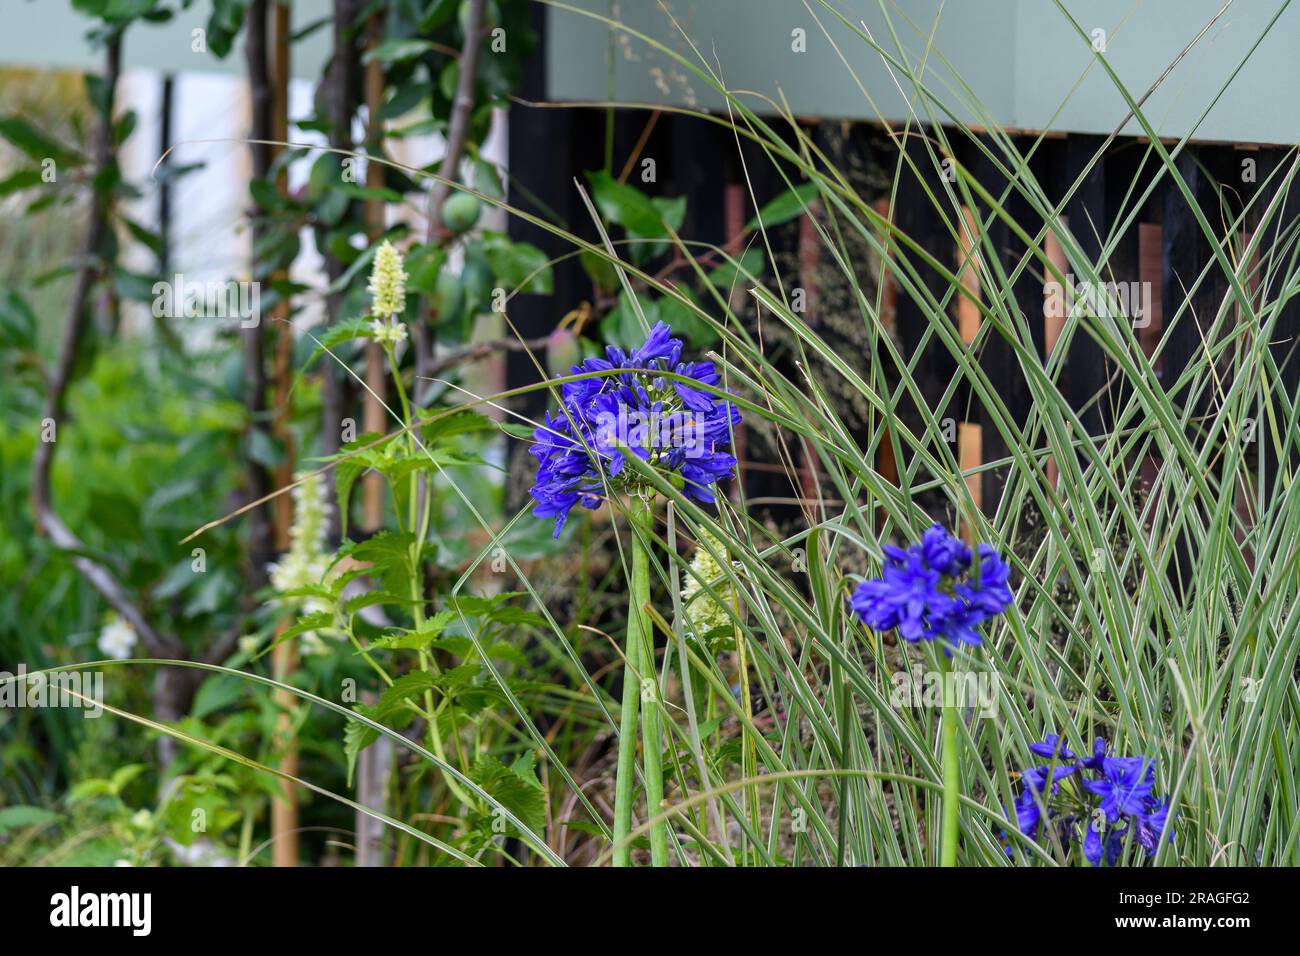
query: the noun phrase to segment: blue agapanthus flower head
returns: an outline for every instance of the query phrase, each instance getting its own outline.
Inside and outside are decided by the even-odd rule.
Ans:
[[[727,450],[742,416],[733,404],[691,383],[716,387],[720,379],[713,362],[681,362],[682,343],[662,321],[654,326],[643,345],[629,352],[614,346],[607,347],[605,358],[593,357],[572,368],[572,374],[603,373],[561,385],[561,408],[535,430],[531,452],[540,462],[531,494],[537,503],[533,515],[555,519],[556,537],[575,504],[591,509],[598,507],[608,489],[615,491],[644,491],[636,469],[626,465],[629,452],[657,469],[686,495],[706,504],[715,501],[714,485],[735,473],[736,459]]]
[[[979,627],[988,620],[1004,612],[1014,599],[1009,587],[1009,567],[991,545],[979,544],[975,556],[964,542],[936,523],[923,534],[920,541],[905,550],[892,545],[883,546],[885,559],[881,577],[861,583],[850,598],[852,609],[868,627],[881,632],[895,629],[910,642],[942,638],[947,645],[980,644]]]
[[[1162,839],[1173,839],[1170,802],[1154,795],[1156,760],[1143,756],[1127,757],[1107,756],[1105,740],[1096,738],[1091,756],[1079,760],[1058,735],[1049,733],[1043,741],[1030,744],[1030,752],[1050,760],[1050,765],[1031,768],[1020,774],[1021,789],[1012,811],[1019,830],[1030,839],[1039,840],[1040,831],[1047,827],[1064,845],[1077,840],[1083,855],[1093,866],[1115,865],[1130,838],[1150,856],[1154,856]],[[1067,790],[1061,783],[1069,778],[1074,782]]]

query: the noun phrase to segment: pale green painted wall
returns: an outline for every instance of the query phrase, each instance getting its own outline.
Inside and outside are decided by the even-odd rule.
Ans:
[[[895,54],[900,42],[911,64],[919,63],[932,29],[934,40],[923,76],[960,121],[980,122],[959,76],[1002,127],[1110,133],[1127,112],[1121,95],[1101,67],[1087,41],[1080,39],[1053,0],[885,0],[897,37],[891,36],[878,0],[835,0],[836,7],[854,24],[863,19],[880,45]],[[905,119],[909,111],[898,86],[914,94],[907,76],[891,77],[879,54],[815,0],[809,0],[816,20],[800,0],[664,0],[700,51],[718,63],[727,86],[776,97],[780,88],[797,114],[827,117]],[[1145,105],[1146,114],[1161,136],[1180,137],[1196,127],[1196,139],[1295,144],[1300,138],[1300,4],[1294,4],[1271,23],[1283,0],[1235,0]],[[1063,0],[1084,30],[1106,29],[1108,60],[1135,98],[1140,96],[1223,6],[1224,0]],[[552,100],[604,100],[608,91],[608,33],[602,23],[573,12],[551,8],[547,91]],[[724,101],[663,55],[634,40],[615,50],[615,100],[683,104],[694,94],[699,104],[717,110]],[[654,0],[618,0],[619,17],[626,25],[651,35],[694,61],[694,54]],[[1219,89],[1262,35],[1264,40],[1216,103]],[[793,53],[791,31],[798,26],[807,30],[807,53]],[[610,0],[567,0],[573,5],[608,14]],[[1124,132],[1141,133],[1135,121]]]
[[[1052,0],[886,0],[898,41],[889,33],[878,0],[835,0],[836,7],[851,21],[864,20],[880,44],[895,53],[900,42],[910,62],[918,63],[932,29],[934,40],[924,77],[961,121],[980,122],[980,112],[968,107],[960,76],[1002,127],[1110,133],[1127,111],[1120,95]],[[814,19],[801,0],[664,0],[700,51],[717,59],[728,86],[776,97],[781,89],[796,112],[807,116],[905,119],[907,103],[878,54],[813,0]],[[1287,8],[1269,27],[1283,0],[1235,0],[1147,103],[1146,115],[1162,135],[1179,138],[1194,127],[1225,81],[1262,35],[1263,41],[1196,130],[1197,139],[1294,144],[1300,140],[1300,2]],[[1084,29],[1105,28],[1109,61],[1135,96],[1142,94],[1223,4],[1224,0],[1062,0]],[[5,15],[0,37],[0,64],[88,69],[100,61],[85,41],[86,21],[66,0],[0,0]],[[600,21],[551,7],[547,89],[552,100],[606,99],[608,32]],[[622,101],[697,103],[717,109],[724,101],[665,56],[633,40],[615,51],[615,98]],[[238,48],[224,61],[190,51],[190,30],[206,24],[207,3],[199,3],[168,25],[134,27],[125,44],[126,65],[171,70],[244,71],[242,50]],[[654,0],[618,0],[621,21],[659,39],[693,60],[694,55]],[[322,28],[295,47],[294,75],[314,79],[328,54],[330,33]],[[330,0],[293,0],[295,29],[328,14]],[[791,51],[791,31],[797,26],[807,30],[807,53]],[[572,5],[608,14],[610,0],[565,0]],[[817,24],[825,24],[844,62]],[[898,84],[913,95],[908,78],[898,74]],[[1125,132],[1141,132],[1132,121]]]

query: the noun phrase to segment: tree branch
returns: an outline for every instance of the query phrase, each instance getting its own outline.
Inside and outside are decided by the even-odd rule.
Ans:
[[[444,155],[440,168],[440,178],[433,186],[429,206],[429,242],[440,239],[445,231],[441,226],[442,209],[450,192],[450,182],[457,178],[460,163],[465,153],[474,105],[474,88],[482,42],[484,20],[485,0],[470,0],[463,50],[459,59],[457,85],[450,118]]]
[[[252,120],[250,149],[253,179],[265,179],[269,174],[272,158],[270,142],[274,137],[272,125],[272,91],[267,58],[267,0],[251,0],[246,13],[245,46]],[[244,398],[248,419],[246,435],[264,424],[267,414],[266,394],[267,388],[264,329],[260,317],[257,323],[242,330],[244,361]],[[253,508],[249,516],[249,591],[257,591],[267,583],[266,568],[274,554],[269,511],[263,508]],[[248,453],[245,468],[245,478],[249,500],[258,501],[270,491],[270,477],[267,469]],[[252,226],[253,245],[256,249],[266,229],[255,217]]]
[[[427,236],[429,244],[445,242],[448,234],[441,224],[443,207],[450,192],[450,182],[458,178],[459,167],[466,149],[474,104],[474,89],[481,47],[485,5],[486,0],[470,0],[463,49],[459,57],[457,86],[452,106],[444,154],[439,171],[439,180],[435,182],[430,195]],[[433,351],[432,322],[421,321],[416,324],[414,341],[416,382],[432,375]],[[429,319],[436,320],[436,316],[431,314]],[[418,399],[418,386],[414,391]]]
[[[505,352],[532,351],[545,348],[548,341],[547,336],[534,339],[522,340],[511,338],[486,341],[471,345],[443,357],[429,365],[426,376],[433,377],[457,366],[483,360],[494,355]]]

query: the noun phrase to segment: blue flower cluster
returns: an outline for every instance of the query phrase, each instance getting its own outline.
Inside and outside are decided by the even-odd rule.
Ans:
[[[1030,745],[1031,752],[1051,761],[1049,765],[1029,769],[1020,776],[1022,787],[1014,807],[1018,829],[1029,838],[1037,840],[1041,828],[1053,829],[1063,845],[1077,837],[1080,824],[1086,820],[1081,846],[1084,855],[1093,866],[1114,865],[1130,838],[1153,857],[1162,838],[1173,839],[1169,799],[1160,800],[1154,793],[1155,760],[1144,756],[1128,757],[1106,756],[1106,742],[1097,737],[1092,756],[1079,760],[1056,734],[1048,734],[1044,740]],[[1079,784],[1063,795],[1061,783],[1071,777]]]
[[[950,644],[980,644],[979,626],[1003,612],[1014,600],[1008,584],[1009,568],[990,544],[978,545],[979,567],[975,566],[970,548],[937,523],[925,532],[920,541],[905,550],[891,545],[884,546],[885,561],[881,577],[861,583],[849,600],[854,611],[868,627],[881,632],[896,629],[909,642],[942,638]]]
[[[537,503],[532,514],[555,519],[556,537],[573,507],[578,504],[590,509],[598,507],[607,486],[615,490],[639,490],[635,469],[625,468],[627,451],[659,469],[686,495],[704,503],[714,502],[713,485],[734,473],[737,460],[725,450],[741,417],[734,405],[710,393],[664,375],[665,371],[708,386],[717,386],[720,378],[712,362],[681,362],[682,343],[662,321],[653,328],[644,344],[629,353],[617,347],[607,347],[606,358],[593,357],[571,368],[573,374],[600,372],[607,374],[564,383],[561,388],[562,407],[556,415],[547,412],[545,424],[535,430],[532,452],[540,462],[531,494]]]

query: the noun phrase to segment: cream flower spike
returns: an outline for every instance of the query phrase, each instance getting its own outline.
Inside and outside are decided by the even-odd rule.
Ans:
[[[405,310],[405,290],[407,277],[400,254],[390,241],[384,240],[376,252],[368,287],[372,300],[371,315],[377,318],[390,318],[402,315]]]
[[[732,616],[719,600],[733,605],[735,598],[734,586],[706,543],[716,552],[726,558],[728,554],[724,544],[706,531],[701,531],[701,538],[690,565],[693,574],[688,574],[682,594],[684,609],[692,630],[699,639],[706,640],[712,650],[728,649],[734,643],[734,637],[716,635],[717,630],[734,628]],[[706,583],[718,595],[717,599],[705,588]]]

